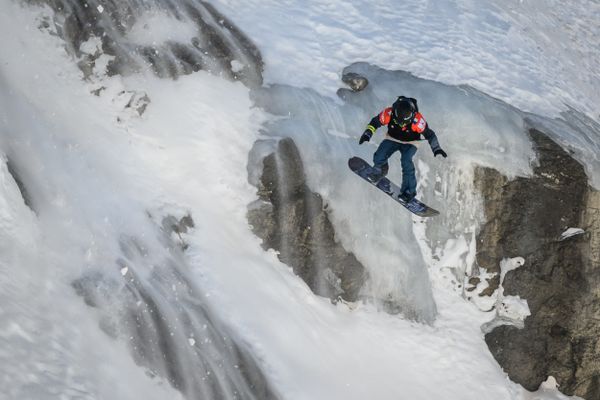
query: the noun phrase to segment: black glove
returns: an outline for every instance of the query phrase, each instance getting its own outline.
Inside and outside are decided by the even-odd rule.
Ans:
[[[361,137],[360,136],[359,145],[360,145],[366,141],[369,142],[372,136],[372,132],[368,129],[366,129],[363,133]]]
[[[434,151],[434,157],[438,155],[442,155],[445,158],[447,158],[447,154],[444,150],[440,149],[438,149]]]

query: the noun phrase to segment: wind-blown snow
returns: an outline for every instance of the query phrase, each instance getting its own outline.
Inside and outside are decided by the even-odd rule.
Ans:
[[[473,144],[473,156],[465,162],[455,161],[443,176],[424,146],[419,154],[420,185],[434,202],[449,198],[455,203],[437,228],[428,227],[368,192],[368,186],[360,186],[335,163],[358,150],[366,157],[373,149],[357,149],[352,130],[360,130],[368,115],[357,106],[341,106],[314,91],[283,86],[279,106],[297,110],[292,120],[280,122],[254,106],[248,88],[201,72],[172,81],[144,75],[121,78],[95,77],[101,81],[83,82],[76,66],[66,55],[59,40],[37,29],[34,10],[22,9],[4,0],[0,17],[0,34],[4,38],[0,60],[0,249],[0,378],[6,398],[49,398],[174,399],[179,394],[159,378],[151,378],[133,362],[122,339],[109,338],[99,327],[99,318],[74,292],[69,283],[92,265],[118,278],[124,277],[113,261],[120,255],[117,240],[122,234],[152,237],[146,213],[191,212],[197,227],[186,236],[190,273],[205,292],[209,304],[254,353],[283,399],[461,399],[564,399],[550,382],[535,395],[508,380],[486,347],[480,326],[494,317],[462,299],[459,276],[473,266],[474,234],[479,216],[467,206],[478,204],[468,183],[471,160],[501,164],[504,156],[490,160],[491,148],[511,138],[524,145],[508,152],[516,161],[505,168],[515,174],[527,172],[530,150],[524,138],[510,136],[522,123],[515,111],[499,104],[488,113],[510,117],[510,124]],[[381,267],[374,291],[408,287],[412,283],[423,289],[407,303],[425,302],[422,311],[432,313],[434,300],[438,314],[431,326],[381,312],[366,304],[353,309],[318,297],[271,252],[264,252],[248,227],[245,210],[257,196],[247,177],[248,156],[256,140],[277,135],[277,131],[295,136],[303,152],[310,183],[335,205],[332,214],[342,242],[365,261],[373,272]],[[379,28],[372,13],[388,11],[387,3],[370,3],[366,16],[346,3],[322,3],[312,7],[290,4],[288,18],[278,3],[236,3],[227,0],[226,7],[239,7],[233,18],[246,11],[245,28],[270,6],[265,27],[250,32],[266,50],[269,76],[303,70],[281,82],[334,89],[343,61],[362,57],[386,64],[377,36]],[[467,140],[487,119],[460,109],[458,116],[440,112],[444,106],[424,89],[430,87],[441,95],[446,89],[407,76],[403,82],[419,92],[435,126],[446,128],[460,122],[451,118],[471,118],[474,130],[461,132]],[[118,97],[123,90],[144,90],[152,101],[141,118],[123,109]],[[493,89],[493,80],[522,83],[513,73],[485,69],[495,61],[490,57],[480,71],[473,65],[472,81]],[[516,87],[503,94],[519,103],[534,98],[536,107],[550,110],[557,104],[543,100],[545,87],[538,94]],[[15,163],[31,195],[35,213],[25,206],[6,166],[6,156]],[[327,41],[305,42],[304,19],[312,32],[328,33],[341,55],[327,47],[330,58],[313,57]],[[349,16],[366,27],[363,33],[349,35],[340,21]],[[370,100],[375,110],[398,88],[389,87]],[[265,43],[273,23],[278,33],[289,32],[282,40]],[[441,136],[441,141],[456,154],[465,149]],[[383,13],[382,23],[389,27],[399,13]],[[315,131],[309,120],[317,115],[325,133]],[[433,236],[442,239],[442,248],[428,245]],[[101,83],[105,88],[97,97],[89,92]],[[500,45],[503,30],[490,27]],[[468,68],[463,48],[462,59],[453,61]],[[442,64],[432,64],[429,71],[443,71]],[[309,69],[323,73],[323,78],[315,79]],[[397,247],[397,238],[409,241],[402,247]],[[261,136],[263,126],[274,129]],[[399,53],[407,61],[412,52]],[[304,138],[297,130],[306,127]],[[447,225],[457,215],[456,225]]]

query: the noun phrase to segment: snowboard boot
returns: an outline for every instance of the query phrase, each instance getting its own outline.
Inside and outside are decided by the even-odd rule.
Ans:
[[[402,192],[398,197],[400,200],[406,203],[410,203],[416,196],[416,194],[412,194],[407,192]]]
[[[372,171],[367,174],[366,177],[369,181],[375,184],[377,184],[382,178],[386,176],[389,170],[389,164],[385,164],[380,167],[376,166],[372,166]]]
[[[366,178],[371,182],[376,185],[384,176],[380,167],[373,167],[371,171],[370,172],[366,174]]]
[[[390,185],[390,181],[388,180],[383,180],[383,179],[378,182],[377,187],[383,191],[388,194],[392,194],[392,191]]]

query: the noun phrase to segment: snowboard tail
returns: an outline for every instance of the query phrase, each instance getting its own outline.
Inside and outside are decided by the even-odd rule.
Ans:
[[[367,178],[368,174],[373,171],[373,167],[366,161],[358,157],[353,157],[348,160],[348,165],[353,172],[380,190],[385,193],[412,213],[421,217],[429,217],[439,215],[438,211],[421,202],[415,198],[408,202],[403,201],[400,197],[400,188],[386,177],[381,178],[378,182],[374,183]]]

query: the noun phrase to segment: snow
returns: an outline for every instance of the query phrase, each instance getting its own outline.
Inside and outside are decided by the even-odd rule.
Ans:
[[[0,381],[11,399],[56,397],[177,399],[180,394],[159,378],[151,378],[132,360],[122,339],[111,339],[100,329],[98,316],[73,292],[69,282],[90,267],[102,268],[109,274],[128,276],[129,267],[114,268],[120,253],[117,237],[152,238],[155,234],[147,213],[159,216],[192,214],[197,228],[182,236],[189,245],[187,260],[210,305],[254,353],[282,398],[291,400],[336,398],[355,399],[565,399],[551,379],[534,395],[509,380],[486,348],[481,326],[495,318],[464,299],[463,276],[474,267],[475,233],[481,218],[480,199],[473,195],[471,162],[481,160],[513,174],[527,174],[531,151],[526,140],[513,134],[522,126],[521,114],[466,90],[455,115],[439,112],[444,105],[426,92],[429,87],[442,97],[455,90],[407,76],[398,80],[420,94],[433,125],[456,131],[462,140],[444,141],[454,161],[433,160],[424,146],[419,153],[419,187],[436,202],[448,202],[447,213],[434,223],[410,217],[382,196],[374,199],[367,185],[359,186],[338,161],[359,150],[367,158],[374,148],[357,148],[351,131],[369,119],[359,107],[343,106],[328,96],[337,87],[341,68],[359,57],[390,68],[404,66],[447,82],[468,83],[533,110],[555,113],[560,102],[548,95],[557,89],[543,79],[555,73],[527,43],[512,53],[503,47],[514,28],[490,4],[463,12],[469,3],[433,3],[410,8],[414,23],[392,29],[405,13],[384,1],[360,5],[338,2],[223,1],[220,6],[256,40],[266,56],[267,74],[271,82],[283,82],[294,86],[267,89],[281,110],[295,110],[289,120],[268,114],[252,103],[260,97],[242,85],[201,72],[172,81],[148,75],[108,78],[99,69],[91,82],[85,82],[57,38],[35,29],[38,10],[22,9],[4,0],[0,17],[0,35],[14,39],[3,42],[0,65],[0,261]],[[403,293],[405,306],[415,308],[430,324],[379,311],[372,304],[336,305],[316,296],[270,251],[263,251],[247,224],[246,210],[257,196],[248,176],[248,154],[265,152],[277,133],[292,135],[300,146],[311,185],[333,205],[332,218],[343,244],[365,263],[374,275],[369,291]],[[35,214],[23,203],[17,186],[8,173],[6,157],[18,164],[34,200]],[[374,78],[381,83],[371,101],[373,110],[385,103],[399,88],[385,85],[398,77],[380,70]],[[123,91],[146,92],[151,102],[142,116],[124,111]],[[405,35],[415,26],[414,42],[398,49],[388,37]],[[444,29],[445,20],[432,11],[442,9],[458,17]],[[415,51],[427,49],[439,38],[440,44],[423,58],[414,59]],[[597,112],[587,98],[574,103],[587,112]],[[173,33],[157,29],[148,40],[159,41]],[[598,93],[577,81],[569,81],[595,99]],[[507,299],[521,314],[525,315],[524,304],[514,297]],[[506,117],[507,125],[498,128],[489,117]],[[453,38],[454,51],[448,54],[443,37]],[[519,259],[508,260],[502,272],[519,265]],[[193,346],[202,339],[187,336],[187,345]],[[508,149],[494,159],[494,147]],[[90,93],[101,84],[106,88],[96,96]],[[309,123],[316,116],[322,132]],[[481,108],[466,107],[469,98]],[[460,122],[468,129],[457,131]]]
[[[531,314],[526,300],[522,299],[518,296],[503,296],[500,304],[498,304],[498,316],[501,318],[512,321],[512,323],[518,326],[523,327],[523,321]]]
[[[600,113],[600,81],[595,73],[600,69],[597,33],[600,28],[600,4],[592,0],[586,0],[564,6],[559,3],[549,7],[545,2],[509,0],[481,2],[459,0],[406,1],[380,0],[373,2],[348,2],[324,0],[305,2],[269,0],[222,0],[216,5],[257,43],[266,60],[266,81],[314,88],[324,95],[332,96],[339,84],[340,71],[354,61],[364,61],[389,69],[407,70],[419,76],[453,85],[467,84],[524,110],[548,116],[555,115],[568,104],[598,120]]]
[[[507,273],[520,267],[524,265],[525,261],[524,258],[520,257],[514,257],[516,258],[505,259],[501,261],[500,266],[501,271],[500,282],[502,283]]]
[[[244,67],[244,64],[237,60],[232,60],[230,64],[231,64],[231,68],[232,72],[237,73],[242,71]]]
[[[524,116],[526,122],[530,119],[562,145],[574,151],[576,159],[584,164],[592,185],[600,189],[600,83],[596,71],[600,70],[600,52],[597,45],[597,33],[600,29],[600,4],[589,0],[563,7],[549,7],[531,2],[507,1],[472,2],[462,0],[404,1],[401,5],[391,0],[372,2],[333,2],[326,0],[306,2],[263,0],[221,0],[217,6],[257,43],[265,60],[265,81],[309,88],[324,96],[334,98],[339,87],[342,70],[351,63],[363,61],[386,69],[408,71],[419,77],[459,87],[469,94],[468,85],[521,110],[538,114]],[[436,102],[440,105],[425,115],[428,120],[441,110],[446,110],[448,122],[452,122],[455,104],[452,98],[443,97]],[[479,127],[469,119],[464,119],[464,108],[457,111],[455,141],[466,140],[461,130]],[[498,146],[493,139],[485,145],[494,153],[519,148],[521,144]],[[421,104],[431,103],[434,99],[426,98]],[[497,129],[501,125],[498,120],[493,122]],[[396,91],[395,96],[407,93]],[[463,106],[472,107],[466,101]],[[447,126],[436,124],[441,129]]]
[[[583,229],[579,228],[571,228],[573,227],[566,229],[560,236],[559,240],[564,240],[570,237],[586,233]]]
[[[169,41],[174,41],[184,43],[189,43],[193,38],[197,36],[197,28],[189,21],[185,21],[154,11],[148,11],[140,18],[138,18],[132,28],[127,35],[127,38],[136,44],[154,46],[162,44]]]

